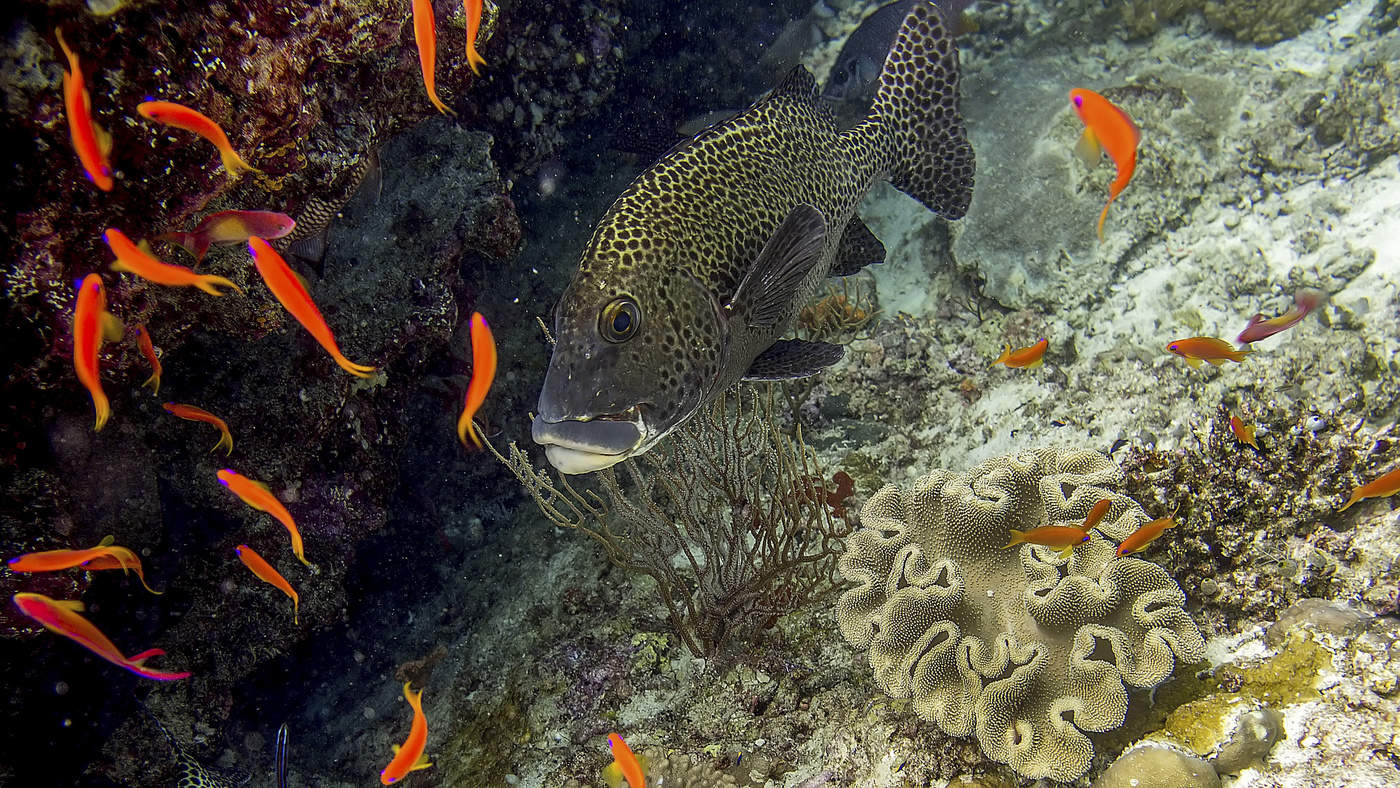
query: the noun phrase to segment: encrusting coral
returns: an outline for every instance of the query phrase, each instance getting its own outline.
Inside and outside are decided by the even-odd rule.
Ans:
[[[1043,449],[984,462],[965,475],[941,469],[918,480],[911,491],[888,484],[861,509],[862,528],[850,537],[838,568],[846,579],[860,584],[842,595],[836,609],[841,631],[856,647],[867,648],[878,686],[894,697],[911,697],[914,710],[952,736],[976,735],[983,752],[1028,777],[1072,781],[1087,771],[1094,749],[1085,733],[1112,730],[1123,723],[1127,709],[1127,686],[1153,688],[1172,673],[1176,659],[1194,663],[1204,656],[1204,639],[1183,608],[1185,594],[1161,567],[1140,559],[1115,557],[1115,544],[1151,518],[1132,500],[1105,488],[1121,482],[1122,472],[1099,452]],[[1025,530],[1044,525],[1079,525],[1097,500],[1112,499],[1111,509],[1097,529],[1065,559],[1049,548],[1028,545],[1006,550],[1011,529]]]

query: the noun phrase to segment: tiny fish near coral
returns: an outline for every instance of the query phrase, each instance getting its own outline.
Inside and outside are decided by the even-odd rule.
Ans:
[[[1043,363],[1044,355],[1048,348],[1048,339],[1044,338],[1033,345],[1013,350],[1010,345],[1006,345],[1002,353],[988,368],[1000,363],[1010,368],[1021,368],[1034,369]]]
[[[468,64],[474,74],[480,75],[479,66],[485,66],[486,62],[476,49],[476,40],[479,33],[483,10],[483,0],[464,0],[464,11],[466,22],[466,55]]]
[[[436,29],[434,12],[431,0],[412,0],[412,18],[415,40],[418,51],[424,84],[430,101],[443,114],[456,115],[455,111],[445,105],[438,97],[435,85],[436,45]]]
[[[1388,497],[1400,492],[1400,467],[1385,474],[1370,482],[1357,487],[1353,491],[1349,499],[1338,511],[1344,511],[1355,503],[1368,498]]]
[[[1255,436],[1256,428],[1254,425],[1246,424],[1237,416],[1231,415],[1229,422],[1229,426],[1232,433],[1240,443],[1248,445],[1257,450],[1259,449]]]
[[[280,212],[253,210],[227,210],[208,215],[189,231],[172,231],[156,236],[156,240],[167,240],[179,245],[195,257],[196,262],[200,262],[212,244],[245,243],[252,235],[272,240],[283,237],[294,231],[297,222],[291,217]]]
[[[1144,524],[1120,543],[1116,550],[1116,555],[1121,558],[1146,550],[1149,546],[1167,530],[1176,526],[1174,510],[1173,514]]]
[[[266,512],[278,520],[289,531],[293,552],[303,564],[310,566],[310,562],[304,556],[303,541],[298,528],[290,513],[265,484],[242,475],[228,468],[216,472],[217,480],[236,495],[245,503],[256,510]]]
[[[1177,340],[1169,344],[1166,349],[1170,352],[1184,358],[1191,367],[1200,368],[1204,360],[1216,366],[1224,365],[1225,361],[1242,362],[1253,350],[1236,350],[1228,343],[1218,338],[1201,336]]]
[[[1071,526],[1042,526],[1026,531],[1010,529],[1011,540],[1003,549],[1023,544],[1032,544],[1050,547],[1059,551],[1060,558],[1066,557],[1072,553],[1075,546],[1088,541],[1090,537],[1087,530]]]
[[[80,567],[87,571],[98,571],[108,569],[121,569],[125,571],[134,571],[143,586],[154,595],[163,593],[153,589],[146,583],[140,559],[130,549],[114,545],[114,537],[109,535],[103,538],[96,547],[85,549],[67,549],[33,552],[9,559],[7,565],[11,572],[48,572]]]

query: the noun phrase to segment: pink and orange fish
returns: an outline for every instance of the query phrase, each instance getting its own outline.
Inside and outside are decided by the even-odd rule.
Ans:
[[[483,10],[483,0],[464,0],[464,13],[466,21],[466,57],[469,66],[476,75],[480,76],[479,66],[485,66],[486,62],[476,49],[476,41],[479,33]]]
[[[245,172],[262,172],[247,163],[234,149],[224,131],[210,118],[195,110],[177,103],[165,101],[149,101],[138,104],[137,111],[141,116],[159,123],[195,133],[216,146],[224,168],[232,178],[237,179]]]
[[[1167,530],[1176,526],[1174,518],[1176,513],[1174,510],[1173,514],[1144,524],[1120,543],[1116,550],[1116,555],[1121,558],[1145,550]]]
[[[1024,531],[1010,529],[1011,539],[1003,549],[1022,544],[1034,544],[1058,549],[1060,558],[1068,557],[1077,545],[1088,541],[1090,537],[1087,530],[1077,527],[1047,525]]]
[[[1076,155],[1090,168],[1096,167],[1105,151],[1116,166],[1116,176],[1109,189],[1109,197],[1097,220],[1096,231],[1100,243],[1104,240],[1103,228],[1109,206],[1126,187],[1134,174],[1137,149],[1141,141],[1141,130],[1128,114],[1096,92],[1085,89],[1074,89],[1069,93],[1071,104],[1086,127],[1075,149]]]
[[[299,624],[299,596],[286,579],[260,555],[248,545],[238,545],[235,549],[241,562],[258,578],[280,590],[294,602],[294,625]]]
[[[1358,502],[1366,499],[1392,496],[1400,492],[1400,467],[1399,467],[1365,484],[1359,486],[1354,489],[1349,499],[1338,511],[1343,511]]]
[[[497,353],[493,335],[484,317],[479,313],[473,313],[471,320],[471,337],[473,356],[473,370],[462,412],[457,423],[457,437],[465,445],[468,435],[479,450],[484,447],[474,425],[473,417],[484,401],[493,381],[497,367]]]
[[[1236,342],[1243,344],[1259,341],[1291,328],[1326,301],[1327,294],[1323,291],[1311,288],[1302,288],[1295,292],[1295,303],[1281,315],[1267,319],[1263,314],[1257,313],[1251,317],[1243,331],[1238,335]]]
[[[619,734],[611,732],[608,736],[608,743],[614,760],[603,772],[603,778],[610,788],[621,788],[625,780],[627,788],[647,788],[646,777],[646,768],[644,760],[635,755]]]
[[[283,213],[254,210],[227,210],[208,215],[189,231],[173,231],[156,236],[158,240],[167,240],[177,244],[190,253],[200,263],[212,244],[246,243],[250,237],[256,236],[266,239],[277,239],[290,234],[296,226],[295,220]]]
[[[88,620],[78,613],[84,609],[81,601],[55,600],[36,593],[16,593],[12,600],[22,613],[51,631],[75,641],[103,659],[145,678],[160,680],[176,680],[190,677],[190,672],[169,672],[147,668],[144,663],[150,658],[165,654],[163,650],[154,648],[129,657],[124,656],[110,640]]]

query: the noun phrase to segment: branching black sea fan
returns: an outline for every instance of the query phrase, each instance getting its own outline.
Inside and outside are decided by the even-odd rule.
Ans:
[[[647,453],[586,477],[569,477],[538,469],[514,442],[505,456],[491,448],[529,491],[542,512],[557,525],[579,530],[601,542],[613,564],[652,577],[677,632],[696,656],[715,656],[733,635],[745,633],[837,588],[834,560],[852,527],[841,499],[850,492],[826,481],[812,453],[798,437],[789,437],[774,427],[772,395],[743,387],[728,394]]]

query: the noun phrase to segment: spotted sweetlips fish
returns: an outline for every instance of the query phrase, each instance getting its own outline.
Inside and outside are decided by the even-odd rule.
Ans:
[[[958,57],[952,30],[936,5],[915,1],[904,18],[883,67],[869,116],[846,131],[838,130],[811,74],[799,65],[770,94],[742,112],[682,142],[634,180],[605,213],[583,253],[578,272],[560,300],[554,318],[556,343],[531,431],[557,470],[572,474],[598,470],[644,452],[739,380],[775,380],[809,376],[841,359],[839,345],[780,338],[828,275],[848,275],[884,259],[884,248],[854,212],[867,190],[882,178],[949,220],[964,216],[972,196],[974,157],[959,110]]]

